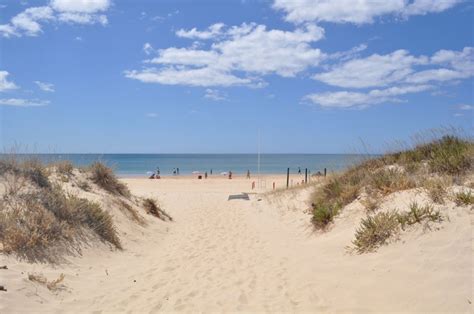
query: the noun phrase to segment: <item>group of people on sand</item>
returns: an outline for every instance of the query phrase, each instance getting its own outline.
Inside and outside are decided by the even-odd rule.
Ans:
[[[161,168],[157,167],[156,171],[150,175],[149,179],[159,179],[161,178],[161,174],[160,169]],[[179,168],[173,168],[173,172],[172,170],[173,175],[179,175],[180,173],[180,172]]]
[[[159,167],[158,166],[155,172],[154,172],[150,175],[149,179],[161,179],[161,172]],[[175,176],[180,174],[180,172],[179,168],[173,168],[172,174]],[[233,176],[233,172],[232,171],[228,171],[227,173],[228,179],[232,179]],[[246,174],[246,178],[249,179],[251,178],[250,171],[251,170],[247,170]],[[204,178],[206,179],[208,178],[208,174],[207,170],[204,174]],[[210,175],[214,174],[213,173],[213,169],[210,169]]]

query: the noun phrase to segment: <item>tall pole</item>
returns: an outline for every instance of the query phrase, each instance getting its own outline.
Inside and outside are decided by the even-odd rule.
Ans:
[[[305,185],[307,182],[308,174],[308,170],[306,167],[305,169]]]
[[[286,186],[287,184],[287,190],[289,187],[289,174],[290,168],[287,168],[287,182]]]
[[[260,129],[258,129],[258,148],[257,165],[257,182],[258,186],[257,190],[260,186],[260,148]]]

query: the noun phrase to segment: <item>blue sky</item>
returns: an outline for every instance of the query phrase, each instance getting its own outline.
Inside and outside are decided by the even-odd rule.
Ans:
[[[0,145],[7,149],[16,145],[33,152],[158,153],[235,153],[256,152],[259,129],[263,151],[270,153],[349,153],[362,150],[361,139],[375,152],[385,149],[397,140],[407,140],[417,132],[443,126],[460,127],[472,134],[473,111],[474,39],[474,5],[471,1],[445,0],[340,1],[309,0],[183,1],[77,0],[9,1],[0,0]]]

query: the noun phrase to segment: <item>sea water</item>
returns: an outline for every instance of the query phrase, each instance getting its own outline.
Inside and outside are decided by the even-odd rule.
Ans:
[[[188,175],[194,172],[208,173],[212,170],[214,174],[231,171],[235,174],[244,174],[249,170],[252,174],[256,174],[258,170],[258,154],[36,154],[34,155],[21,155],[20,158],[35,157],[47,163],[65,160],[70,160],[75,166],[86,166],[96,161],[100,161],[113,168],[116,174],[123,177],[132,176],[147,176],[150,172],[154,172],[159,167],[161,175],[172,175],[174,169],[179,168],[180,175]],[[342,170],[368,157],[367,155],[345,154],[260,154],[260,174],[285,174],[289,167],[291,173],[296,173],[300,168],[303,174],[306,168],[311,173],[323,172],[325,168],[330,172]]]

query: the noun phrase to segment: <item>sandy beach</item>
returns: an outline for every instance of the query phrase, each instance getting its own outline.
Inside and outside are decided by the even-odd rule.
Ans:
[[[31,265],[6,258],[1,263],[10,265],[8,273],[1,278],[14,294],[0,294],[0,311],[6,313],[16,312],[20,310],[26,312],[50,311],[55,312],[172,312],[177,311],[198,312],[229,311],[302,312],[467,312],[471,310],[472,292],[472,216],[467,208],[450,213],[450,223],[444,225],[436,232],[415,232],[375,253],[360,255],[351,253],[348,248],[353,238],[356,220],[363,215],[357,206],[348,207],[329,233],[315,233],[305,209],[311,188],[298,188],[290,190],[256,194],[251,188],[252,179],[236,178],[229,180],[218,176],[203,181],[192,177],[172,177],[159,180],[134,178],[122,179],[136,195],[158,198],[161,206],[175,218],[171,223],[154,223],[147,227],[127,226],[125,221],[117,221],[121,230],[125,230],[123,251],[111,251],[104,246],[91,247],[59,267],[35,263],[34,271],[41,272],[48,278],[56,278],[61,273],[65,273],[64,290],[52,293],[46,289],[29,284],[17,274],[31,270]],[[420,195],[396,194],[386,205],[400,204]],[[275,180],[277,187],[286,184],[286,176],[264,176],[267,187]]]

